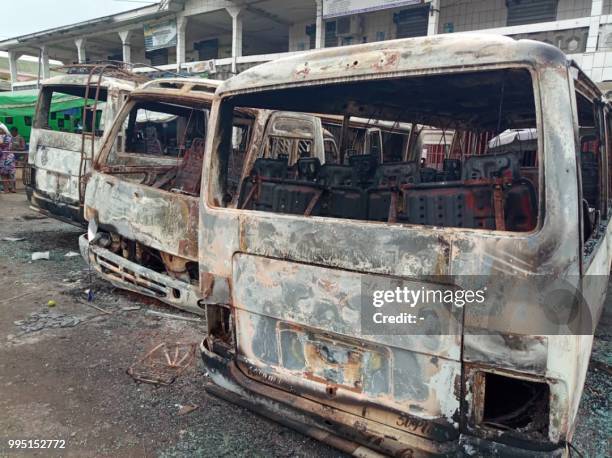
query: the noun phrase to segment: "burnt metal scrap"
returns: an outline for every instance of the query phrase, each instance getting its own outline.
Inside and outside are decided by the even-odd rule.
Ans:
[[[43,311],[31,313],[26,319],[14,321],[14,325],[20,328],[21,333],[19,335],[27,334],[45,329],[54,328],[64,328],[76,326],[84,320],[80,317],[72,316],[66,314],[48,310],[41,310]]]
[[[167,385],[171,384],[184,372],[194,365],[197,343],[172,343],[162,342],[151,349],[139,360],[127,369],[127,373],[135,380],[141,382],[159,385]]]

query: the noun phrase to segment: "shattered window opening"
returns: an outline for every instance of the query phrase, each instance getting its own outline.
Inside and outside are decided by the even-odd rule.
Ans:
[[[119,175],[124,179],[157,189],[199,197],[209,110],[208,104],[181,105],[171,102],[159,101],[155,100],[135,100],[128,105],[114,125],[117,130],[114,145],[105,157],[101,158],[102,172]],[[236,117],[234,144],[234,156],[243,154],[249,144],[252,116],[244,113]]]
[[[604,193],[605,188],[604,165],[607,161],[607,145],[605,141],[605,120],[602,105],[591,101],[579,92],[576,92],[577,114],[579,133],[579,150],[576,156],[580,165],[583,223],[583,240],[596,239],[600,236],[598,229],[601,219],[606,217],[607,207],[605,203],[606,197]],[[585,252],[588,256],[591,247],[587,246]]]
[[[176,157],[183,157],[185,153],[198,139],[202,140],[205,136],[208,111],[199,108],[183,107],[170,104],[148,103],[138,103],[131,110],[127,122],[125,142],[125,148],[119,152],[127,154],[141,154],[160,155]]]
[[[534,90],[530,73],[526,69],[512,69],[425,76],[300,87],[234,96],[224,103],[237,107],[300,111],[304,113],[320,113],[341,119],[349,116],[368,120],[363,131],[335,127],[330,130],[340,148],[339,160],[330,155],[319,158],[279,149],[280,141],[267,131],[263,143],[265,147],[254,160],[236,196],[231,199],[240,209],[299,215],[433,226],[525,232],[533,231],[537,227],[539,175],[538,161],[524,152],[490,146],[489,141],[509,130],[537,128]],[[418,139],[410,139],[410,135],[396,135],[391,128],[386,132],[375,132],[367,126],[380,122],[408,124],[419,130]],[[221,148],[220,155],[228,153]]]
[[[34,126],[34,128],[80,134],[84,131],[89,132],[94,131],[96,137],[101,137],[104,132],[104,112],[106,108],[107,92],[106,88],[101,87],[95,115],[91,111],[87,111],[83,120],[83,106],[87,103],[90,107],[94,105],[95,90],[90,91],[90,98],[85,102],[85,86],[66,86],[46,86],[41,89]],[[91,127],[94,120],[95,130]]]

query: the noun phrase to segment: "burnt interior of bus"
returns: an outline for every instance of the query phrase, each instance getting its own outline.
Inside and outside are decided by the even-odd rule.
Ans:
[[[223,199],[241,209],[301,215],[308,217],[328,217],[380,222],[524,232],[535,230],[538,219],[540,174],[537,147],[528,151],[505,150],[499,139],[503,133],[537,128],[534,91],[530,73],[523,69],[500,70],[426,76],[309,86],[253,93],[229,97],[221,108],[220,146],[218,150],[221,192],[229,195]],[[245,165],[249,167],[235,195],[227,185],[226,158],[230,152],[229,131],[232,110],[236,107],[288,110],[337,116],[348,121],[353,116],[370,121],[410,124],[412,128],[404,143],[396,140],[387,146],[359,141],[359,136],[344,129],[334,132],[339,150],[336,158],[327,154],[324,161],[304,153],[294,162],[284,154],[270,155],[263,148],[256,159]],[[422,131],[437,132],[440,139],[437,145],[424,145],[417,140]],[[425,153],[425,146],[440,152],[435,162]]]
[[[606,127],[601,104],[599,106],[577,91],[576,96],[577,116],[579,131],[580,148],[577,160],[580,166],[582,202],[583,228],[583,242],[599,235],[597,229],[602,219],[607,216],[607,208],[603,194],[603,157],[602,153],[605,146],[606,139],[605,132]],[[585,250],[590,250],[591,246],[585,246]]]
[[[143,100],[135,103],[124,120],[121,131],[117,136],[115,147],[103,165],[102,172],[114,175],[120,175],[124,178],[157,189],[194,196],[199,195],[208,111],[208,107],[198,106],[184,106],[151,100]]]
[[[163,102],[154,98],[150,100],[140,100],[134,104],[125,118],[121,129],[116,138],[114,147],[102,164],[101,171],[113,175],[120,175],[124,178],[152,188],[195,197],[199,197],[209,110],[209,104],[185,105]],[[237,114],[233,128],[232,143],[232,157],[243,158],[249,139],[252,120],[249,116]]]

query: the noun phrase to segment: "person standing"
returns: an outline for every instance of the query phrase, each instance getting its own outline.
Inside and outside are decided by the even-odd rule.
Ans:
[[[9,150],[4,150],[0,158],[0,178],[2,182],[3,186],[3,191],[6,193],[16,193],[16,185],[15,172],[16,168],[15,163],[15,156],[13,152]]]

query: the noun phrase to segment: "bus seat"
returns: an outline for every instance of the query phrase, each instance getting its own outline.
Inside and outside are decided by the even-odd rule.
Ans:
[[[177,189],[186,193],[199,196],[205,146],[204,140],[199,138],[193,141],[190,148],[186,152],[178,168],[173,185],[173,189]]]
[[[463,180],[474,180],[492,178],[506,177],[516,179],[520,178],[520,164],[518,156],[514,153],[505,153],[501,154],[492,154],[469,157],[464,163],[462,177]]]

